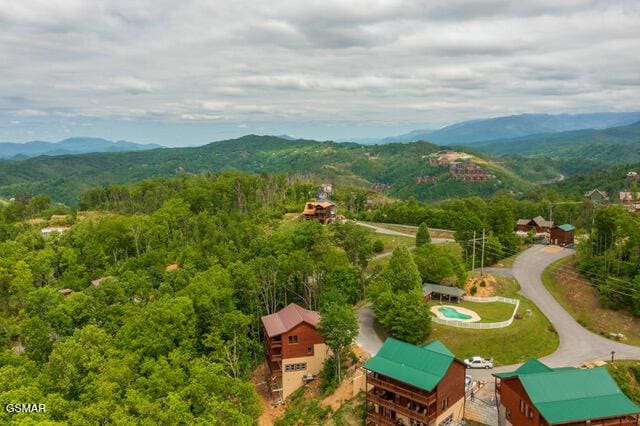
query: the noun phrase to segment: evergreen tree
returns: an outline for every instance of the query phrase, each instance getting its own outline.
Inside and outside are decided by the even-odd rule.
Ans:
[[[419,226],[417,231],[416,238],[416,247],[419,247],[429,243],[431,243],[431,239],[428,228],[425,222],[422,222]]]

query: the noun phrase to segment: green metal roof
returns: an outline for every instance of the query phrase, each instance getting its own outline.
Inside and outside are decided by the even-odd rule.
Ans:
[[[443,378],[454,359],[453,355],[441,342],[436,341],[420,346],[412,345],[389,337],[376,355],[363,366],[366,369],[431,392]]]
[[[575,230],[575,227],[573,225],[567,224],[562,224],[564,225],[560,225],[557,227],[564,231],[570,231]]]
[[[465,291],[461,289],[456,287],[448,286],[433,284],[424,284],[422,288],[423,290],[423,294],[426,295],[430,294],[434,292],[436,293],[449,295],[459,297],[464,295]]]
[[[635,404],[620,390],[605,368],[584,369],[570,368],[559,368],[553,369],[536,360],[529,360],[513,373],[496,373],[495,377],[504,378],[518,377],[531,401],[547,422],[552,424],[634,414],[640,413],[640,408]]]

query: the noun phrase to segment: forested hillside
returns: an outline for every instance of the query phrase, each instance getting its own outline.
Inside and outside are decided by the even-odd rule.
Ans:
[[[94,210],[66,219],[74,225],[65,234],[42,237],[39,224],[22,220],[51,214],[46,197],[30,200],[22,210],[15,207],[22,200],[0,209],[0,402],[33,401],[47,405],[46,413],[39,414],[38,421],[53,420],[62,424],[191,424],[254,425],[261,409],[253,386],[247,379],[263,359],[259,318],[294,302],[315,310],[323,303],[351,304],[363,297],[359,270],[373,253],[368,231],[353,224],[344,228],[324,227],[316,222],[283,221],[283,211],[303,205],[314,185],[290,180],[283,176],[224,174],[213,177],[188,177],[147,181],[136,185],[98,189],[83,199],[86,206]],[[10,414],[1,412],[0,423],[8,423]],[[355,248],[342,246],[349,241],[359,241]],[[12,415],[11,422],[28,415]]]
[[[583,173],[606,168],[612,165],[627,164],[640,162],[640,122],[631,125],[600,130],[581,130],[529,136],[518,138],[475,143],[473,149],[495,155],[505,155],[518,158],[551,160],[560,171],[566,174],[572,174]]]
[[[526,180],[500,163],[486,162],[484,166],[495,175],[496,179],[484,182],[466,182],[453,180],[446,167],[430,167],[426,157],[442,148],[426,142],[368,146],[304,140],[291,140],[268,136],[247,136],[237,139],[213,143],[202,147],[190,148],[156,149],[142,152],[89,154],[76,156],[41,157],[20,161],[0,161],[0,194],[10,197],[20,194],[48,194],[56,201],[74,203],[80,193],[96,185],[131,182],[151,177],[237,170],[255,173],[286,173],[299,176],[312,176],[340,184],[348,184],[369,188],[376,184],[391,184],[386,194],[398,197],[414,196],[422,200],[432,200],[471,195],[489,196],[500,189],[522,191],[532,187],[532,182]],[[434,175],[439,180],[434,183],[417,183],[416,178]]]

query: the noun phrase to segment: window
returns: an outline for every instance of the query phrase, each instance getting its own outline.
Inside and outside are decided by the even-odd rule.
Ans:
[[[291,344],[297,344],[298,342],[298,336],[296,335],[292,335],[288,336],[288,343]]]
[[[313,353],[313,347],[311,346],[307,346],[307,353],[308,355],[312,355]]]
[[[511,417],[511,410],[510,408],[506,408],[506,417],[509,418]]]
[[[520,400],[520,410],[522,414],[525,414],[526,404],[524,400]]]
[[[445,397],[442,402],[442,410],[446,410],[448,407],[448,397]]]
[[[289,364],[285,365],[285,372],[304,371],[307,369],[307,363],[296,363],[294,364]]]

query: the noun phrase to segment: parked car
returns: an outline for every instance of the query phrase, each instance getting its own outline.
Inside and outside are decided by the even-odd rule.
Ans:
[[[493,368],[493,359],[486,359],[479,356],[474,356],[474,357],[463,360],[468,369],[469,368],[483,368],[488,369]]]

